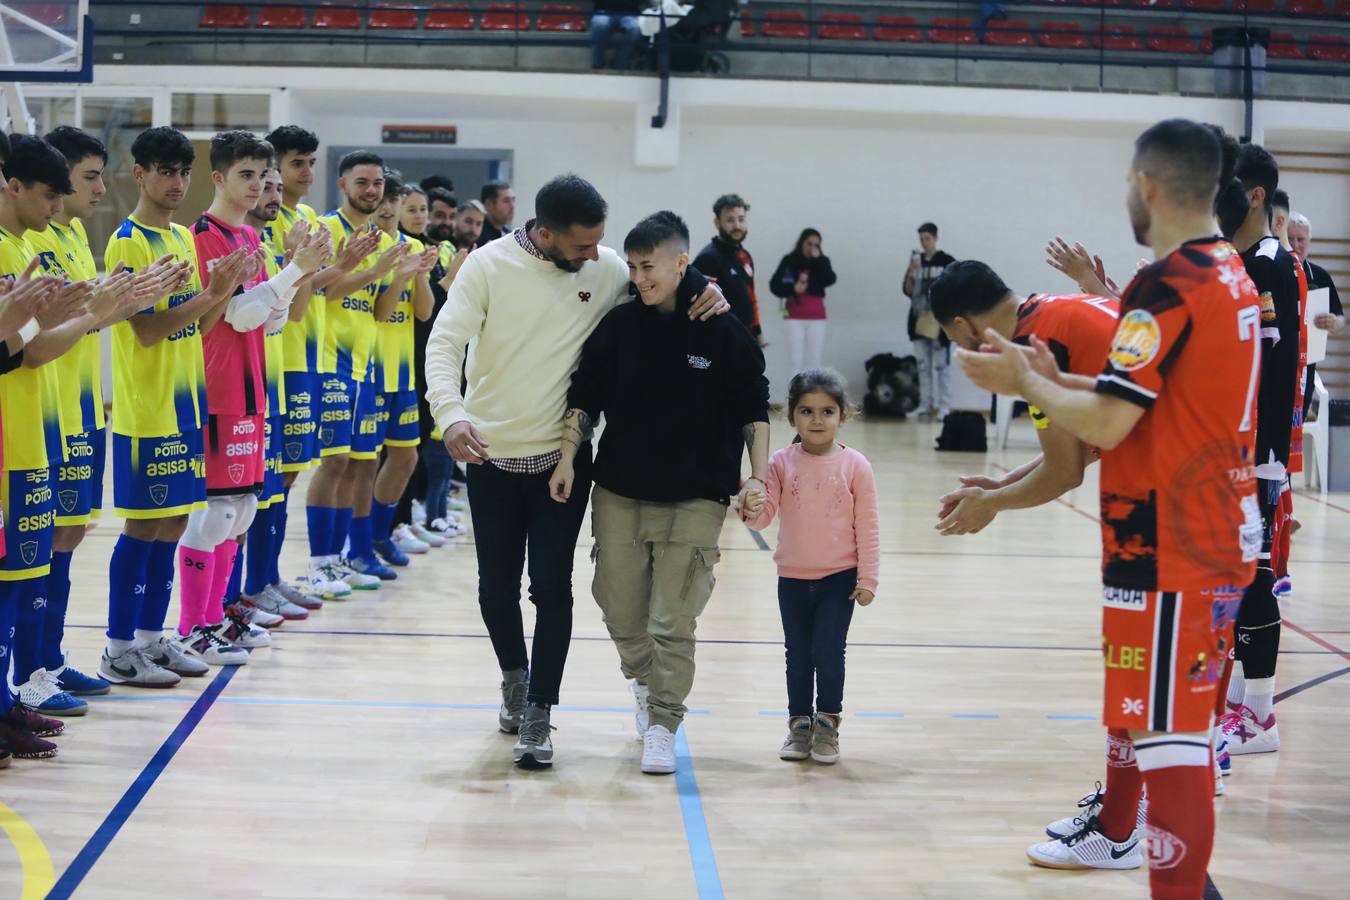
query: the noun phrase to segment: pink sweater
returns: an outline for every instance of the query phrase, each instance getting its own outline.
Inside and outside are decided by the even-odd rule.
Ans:
[[[830,456],[819,456],[806,452],[799,443],[776,452],[770,462],[765,506],[761,513],[747,524],[755,530],[763,530],[781,513],[778,546],[774,556],[781,577],[815,580],[856,567],[859,571],[858,586],[875,593],[878,586],[880,554],[877,496],[873,471],[863,454],[847,447]]]

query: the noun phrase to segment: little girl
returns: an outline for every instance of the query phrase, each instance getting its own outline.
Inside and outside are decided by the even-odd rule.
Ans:
[[[785,637],[787,683],[789,702],[789,733],[778,754],[784,760],[804,760],[809,756],[818,763],[833,764],[838,760],[838,731],[842,710],[846,640],[855,602],[864,607],[872,602],[877,588],[880,551],[876,489],[872,468],[862,454],[835,441],[838,429],[848,416],[844,380],[830,369],[810,369],[795,376],[789,386],[788,415],[800,438],[772,457],[764,492],[757,491],[752,478],[743,516],[751,528],[763,531],[778,512],[781,516],[778,547],[774,556],[779,572],[779,602]]]

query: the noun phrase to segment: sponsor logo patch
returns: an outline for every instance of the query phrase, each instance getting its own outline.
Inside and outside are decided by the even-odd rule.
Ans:
[[[1157,355],[1161,341],[1161,330],[1154,316],[1146,310],[1137,309],[1129,312],[1121,320],[1114,338],[1109,358],[1114,368],[1128,372],[1137,370],[1149,364]]]

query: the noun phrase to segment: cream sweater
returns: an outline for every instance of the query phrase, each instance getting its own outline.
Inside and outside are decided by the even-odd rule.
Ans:
[[[457,422],[468,421],[483,434],[493,458],[521,458],[558,450],[568,388],[583,345],[601,319],[627,296],[628,266],[610,247],[599,247],[599,261],[588,261],[578,273],[569,273],[523,249],[511,234],[470,253],[454,282],[428,339],[425,360],[427,398],[433,417],[444,434]],[[468,347],[467,391],[460,393]]]

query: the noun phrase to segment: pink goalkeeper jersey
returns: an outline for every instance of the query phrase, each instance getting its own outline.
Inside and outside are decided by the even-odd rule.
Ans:
[[[264,326],[240,333],[222,318],[203,336],[208,410],[210,414],[235,416],[266,414]],[[209,214],[203,214],[197,221],[193,230],[203,290],[209,285],[212,269],[218,260],[242,246],[255,253],[260,248],[260,237],[251,226],[232,227]],[[253,287],[265,280],[267,274],[263,271],[239,288],[239,292]]]

